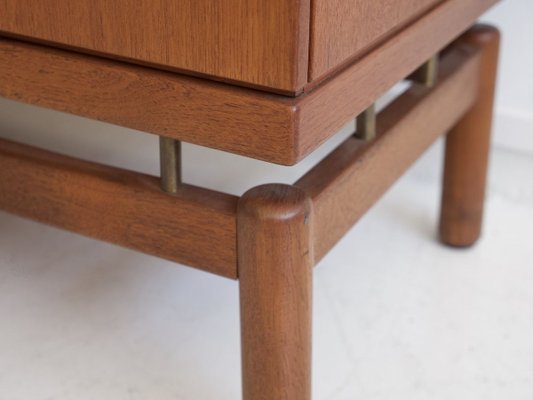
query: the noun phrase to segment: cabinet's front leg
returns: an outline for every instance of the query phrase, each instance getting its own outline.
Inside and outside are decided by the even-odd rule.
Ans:
[[[304,192],[292,186],[280,185],[263,185],[250,190],[240,200],[238,214],[238,252],[241,312],[243,391],[243,400],[311,400],[311,317],[313,257],[312,250],[312,204]]]
[[[497,29],[489,26],[480,25],[473,28],[460,39],[462,42],[469,43],[481,48],[481,60],[479,98],[473,107],[447,135],[440,228],[440,237],[442,242],[449,245],[462,247],[474,244],[480,236],[483,214],[487,168],[489,155],[495,85],[498,57],[500,35]]]

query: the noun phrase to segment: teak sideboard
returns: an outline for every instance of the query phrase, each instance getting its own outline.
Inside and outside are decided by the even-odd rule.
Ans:
[[[461,247],[475,244],[481,230],[500,33],[493,27],[473,24],[497,0],[181,0],[76,0],[0,0],[0,96],[159,135],[161,174],[156,177],[77,159],[0,138],[0,209],[78,233],[198,268],[240,282],[243,395],[244,400],[311,400],[311,359],[312,271],[314,266],[425,150],[441,135],[447,135],[439,236],[444,244]],[[292,185],[271,184],[255,187],[239,197],[181,182],[180,142],[188,142],[282,165],[293,165],[305,158],[354,118],[358,129],[349,138]],[[410,88],[377,114],[374,102],[402,79],[411,82]]]

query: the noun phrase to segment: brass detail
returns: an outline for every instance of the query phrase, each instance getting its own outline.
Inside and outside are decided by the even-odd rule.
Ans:
[[[436,82],[438,77],[438,73],[439,57],[438,53],[432,57],[411,75],[407,79],[423,85],[426,87],[430,88],[434,86]]]
[[[369,141],[375,138],[376,134],[376,108],[374,103],[356,118],[356,128],[355,137],[366,141]]]
[[[164,137],[160,137],[160,167],[161,187],[163,191],[170,193],[176,193],[181,183],[181,142],[174,139]]]

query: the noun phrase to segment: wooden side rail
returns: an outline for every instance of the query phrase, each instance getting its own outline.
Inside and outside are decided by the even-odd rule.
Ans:
[[[61,228],[177,262],[230,278],[237,278],[236,243],[236,219],[237,197],[183,184],[176,195],[170,195],[161,191],[158,178],[120,169],[79,160],[0,139],[0,209]]]
[[[479,52],[476,48],[463,45],[455,45],[443,56],[437,85],[432,89],[415,85],[378,115],[377,138],[369,143],[353,138],[347,140],[299,180],[294,184],[309,194],[314,203],[315,221],[314,248],[317,261],[321,259],[353,225],[384,193],[394,182],[424,151],[436,138],[450,129],[473,105],[477,98],[479,86]]]

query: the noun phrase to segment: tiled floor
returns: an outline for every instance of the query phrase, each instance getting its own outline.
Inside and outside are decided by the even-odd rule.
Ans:
[[[494,150],[484,238],[471,250],[454,250],[440,246],[434,238],[438,211],[441,147],[438,142],[331,252],[315,271],[314,392],[317,400],[392,400],[533,400],[533,155]],[[1,213],[0,214],[0,400],[141,400],[234,400],[239,398],[239,341],[237,283]],[[156,173],[156,138],[126,134],[118,129],[1,100],[2,135],[52,147],[90,158]],[[291,181],[318,158],[290,170],[238,158],[187,146],[185,150],[186,180],[237,194],[259,181]],[[22,120],[11,115],[24,112],[27,117]]]

